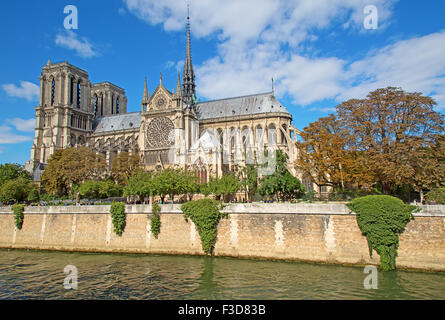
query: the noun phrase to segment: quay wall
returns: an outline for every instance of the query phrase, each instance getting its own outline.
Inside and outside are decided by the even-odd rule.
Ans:
[[[232,204],[223,209],[230,214],[227,219],[222,219],[218,226],[218,234],[214,252],[215,256],[295,261],[351,265],[379,265],[379,257],[376,252],[370,257],[366,239],[362,234],[357,224],[355,215],[343,204]],[[151,213],[151,205],[128,205],[126,209],[126,227],[121,237],[114,234],[110,213],[110,206],[26,207],[24,213],[24,222],[21,230],[17,230],[14,225],[14,216],[9,207],[0,208],[0,248],[96,252],[109,252],[155,254],[203,255],[199,235],[192,221],[186,222],[179,205],[161,205],[161,231],[157,240],[150,231]],[[439,271],[445,271],[445,206],[423,206],[421,211],[415,214],[415,219],[408,224],[400,239],[397,262],[397,268]]]

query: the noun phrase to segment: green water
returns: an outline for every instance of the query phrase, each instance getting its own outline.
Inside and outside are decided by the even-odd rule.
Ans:
[[[363,268],[299,263],[244,260],[221,258],[141,255],[97,254],[0,250],[0,299],[161,299],[306,299],[445,299],[445,273],[430,273],[399,271],[383,273],[378,271],[378,290],[365,290],[363,283],[366,276],[363,272]],[[78,286],[76,290],[66,290],[63,285],[66,275],[63,268],[68,265],[76,266],[78,273]]]

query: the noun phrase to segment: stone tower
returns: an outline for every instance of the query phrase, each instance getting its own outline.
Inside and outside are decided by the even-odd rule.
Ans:
[[[187,37],[186,52],[186,56],[183,73],[183,85],[182,83],[183,90],[182,90],[184,104],[188,109],[194,105],[194,98],[196,93],[195,78],[192,61],[191,52],[190,26],[190,19],[188,15],[187,20]]]
[[[56,150],[74,146],[82,146],[86,144],[87,136],[92,130],[93,119],[94,115],[90,105],[91,89],[92,85],[88,78],[88,73],[66,62],[54,64],[49,60],[47,64],[43,67],[40,79],[40,96],[39,105],[35,107],[36,113],[36,125],[34,142],[31,151],[31,160],[26,164],[26,168],[32,172],[37,168],[44,168],[49,158]]]

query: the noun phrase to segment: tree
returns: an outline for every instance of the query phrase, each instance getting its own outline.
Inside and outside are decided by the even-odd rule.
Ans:
[[[78,190],[81,196],[85,198],[94,199],[103,199],[111,197],[119,197],[122,192],[122,188],[118,185],[113,182],[115,181],[108,180],[103,181],[87,181],[81,184]]]
[[[183,187],[183,183],[181,180],[181,170],[169,168],[161,171],[154,174],[153,179],[153,195],[159,195],[163,203],[164,203],[166,195],[170,195],[170,199],[173,201],[175,195],[180,194],[184,192]]]
[[[232,195],[239,191],[241,187],[241,183],[239,179],[232,172],[231,174],[225,174],[220,178],[210,177],[209,182],[201,188],[201,192],[206,196],[211,195],[209,194],[214,194],[217,200],[220,200],[222,196],[225,202],[228,200],[228,196]]]
[[[242,179],[241,181],[242,189],[251,200],[253,196],[254,195],[258,193],[258,170],[256,166],[251,164],[247,164],[246,166],[241,169],[241,175]]]
[[[18,177],[18,178],[6,181],[0,188],[0,202],[5,203],[11,204],[12,203],[18,203],[27,200],[31,190],[33,190],[36,186],[31,182],[29,178],[23,177]]]
[[[330,186],[342,190],[348,185],[355,183],[359,185],[370,185],[373,181],[373,177],[364,165],[364,154],[350,149],[351,135],[334,114],[327,117],[322,118],[306,127],[300,135],[303,141],[297,143],[297,147],[299,151],[299,156],[295,163],[295,168],[310,177],[313,182],[319,187],[324,186]]]
[[[287,165],[289,158],[287,154],[280,150],[276,150],[276,159],[275,170],[273,174],[265,177],[261,180],[260,185],[260,194],[269,196],[273,195],[282,200],[287,200],[300,197],[305,193],[305,190],[299,179],[293,176],[287,169]]]
[[[29,178],[29,174],[25,171],[24,171],[22,166],[18,164],[15,164],[8,163],[4,164],[0,164],[0,187],[6,182],[20,177]]]
[[[50,159],[41,180],[45,190],[51,195],[60,196],[69,194],[74,185],[79,184],[87,180],[98,180],[102,178],[107,169],[105,158],[96,154],[85,146],[81,148],[72,148],[56,151]]]
[[[113,159],[112,163],[112,167],[111,174],[113,178],[117,183],[121,184],[126,185],[129,178],[136,172],[140,169],[140,156],[136,153],[131,155],[127,152],[123,152]]]
[[[153,195],[153,184],[152,175],[145,171],[140,169],[140,170],[131,176],[128,180],[128,184],[124,188],[124,196],[128,197],[129,196],[139,196],[140,199],[144,199],[146,197]]]
[[[193,196],[196,194],[200,191],[200,185],[198,182],[198,178],[195,174],[194,172],[186,170],[180,172],[180,193],[183,193],[187,195],[189,199],[189,201],[193,201]]]
[[[380,183],[385,194],[390,194],[396,185],[401,185],[405,183],[415,183],[417,189],[422,188],[421,180],[431,175],[423,168],[417,165],[419,160],[422,159],[432,165],[431,159],[436,157],[425,156],[425,151],[437,145],[444,130],[444,122],[443,115],[433,110],[435,103],[432,98],[423,96],[419,93],[406,93],[401,88],[388,87],[371,92],[366,99],[354,99],[344,102],[337,107],[337,113],[341,126],[348,129],[351,140],[351,149],[364,153],[365,166],[375,177],[376,181]]]

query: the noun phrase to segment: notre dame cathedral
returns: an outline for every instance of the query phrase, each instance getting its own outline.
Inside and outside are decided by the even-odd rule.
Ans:
[[[292,116],[280,103],[274,95],[273,86],[271,92],[203,102],[196,100],[195,76],[192,62],[189,18],[187,18],[187,32],[186,55],[182,78],[178,75],[176,90],[169,91],[163,84],[161,75],[158,87],[150,94],[145,80],[142,99],[142,107],[140,112],[127,113],[127,100],[125,90],[109,82],[92,84],[89,80],[87,72],[66,62],[56,63],[49,61],[43,68],[40,78],[40,100],[36,110],[36,123],[35,136],[31,152],[31,159],[25,166],[28,171],[32,172],[34,180],[39,181],[48,160],[57,149],[85,146],[104,157],[111,169],[112,160],[121,152],[137,153],[141,157],[141,161],[147,170],[157,170],[171,166],[194,169],[204,183],[210,176],[220,176],[226,172],[234,170],[234,166],[239,166],[255,163],[269,148],[280,148],[289,154],[291,172],[296,173],[291,165],[297,156],[295,147],[296,135],[300,132],[291,125]]]

